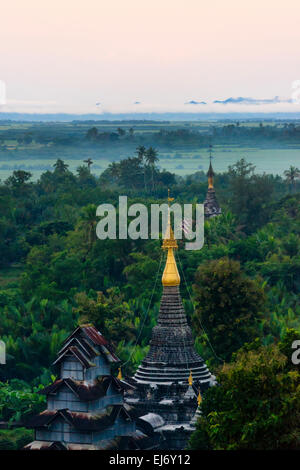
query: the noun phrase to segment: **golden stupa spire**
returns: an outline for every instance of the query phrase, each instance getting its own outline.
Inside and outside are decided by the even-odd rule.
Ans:
[[[193,381],[192,372],[190,369],[190,374],[188,380],[189,386],[192,386],[193,385]]]
[[[209,189],[213,189],[213,178],[214,174],[211,161],[212,159],[212,145],[209,146],[210,156],[210,162],[209,169],[207,174],[208,178],[208,187]]]
[[[118,368],[118,373],[117,378],[118,380],[122,380],[123,379],[122,374],[121,367]]]
[[[198,394],[197,398],[197,402],[199,407],[202,401],[202,397],[200,392],[200,388]]]
[[[165,267],[162,278],[162,282],[163,286],[176,286],[180,284],[180,278],[173,250],[178,248],[177,242],[174,235],[171,225],[170,214],[170,202],[175,199],[170,197],[170,191],[168,188],[168,223],[167,228],[162,247],[162,249],[167,250],[167,258]]]

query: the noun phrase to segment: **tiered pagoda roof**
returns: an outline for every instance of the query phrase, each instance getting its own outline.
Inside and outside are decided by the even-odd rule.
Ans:
[[[209,383],[211,379],[211,375],[203,360],[194,349],[194,341],[191,330],[188,324],[181,297],[178,285],[169,285],[163,287],[163,292],[157,324],[153,329],[149,352],[139,367],[134,377],[138,382],[145,383],[165,383],[170,384],[176,382],[187,382],[191,371],[194,380],[201,381],[203,385]]]
[[[48,449],[52,450],[63,449],[71,450],[82,449],[122,449],[155,447],[157,439],[151,439],[141,430],[137,429],[135,417],[124,403],[123,393],[132,386],[121,381],[110,374],[110,364],[120,362],[111,346],[99,331],[93,325],[85,325],[77,328],[65,341],[54,364],[60,367],[60,377],[53,383],[39,392],[47,396],[47,409],[38,415],[29,419],[26,426],[35,429],[35,441],[27,445],[24,449]]]

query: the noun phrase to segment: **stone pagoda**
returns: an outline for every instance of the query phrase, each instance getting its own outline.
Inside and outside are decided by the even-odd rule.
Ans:
[[[195,416],[198,407],[197,396],[215,383],[215,378],[211,374],[203,360],[194,349],[194,342],[191,330],[188,324],[183,306],[179,288],[180,284],[180,278],[174,254],[177,244],[170,222],[170,209],[169,211],[168,227],[162,248],[167,251],[167,257],[162,279],[163,291],[157,325],[153,328],[149,351],[133,377],[124,379],[135,389],[128,389],[125,394],[125,401],[138,415],[148,415],[151,420],[159,423],[154,431],[162,436],[160,447],[167,449],[184,449],[191,434],[194,430]]]
[[[143,421],[142,416],[137,427],[134,416],[130,413],[124,404],[124,390],[129,387],[125,383],[111,375],[111,365],[119,361],[111,346],[99,331],[93,325],[85,325],[77,328],[64,342],[55,362],[60,369],[60,377],[52,384],[40,391],[47,396],[47,409],[27,422],[26,426],[35,429],[35,440],[24,448],[28,450],[89,450],[110,449],[115,450],[149,448],[155,447],[155,441],[138,428],[147,430],[148,423]],[[153,435],[152,427],[149,433]]]
[[[206,198],[204,202],[204,213],[206,218],[214,217],[220,215],[222,211],[218,203],[215,192],[213,180],[214,176],[214,172],[212,166],[212,147],[210,144],[210,162],[209,169],[207,174],[208,180],[208,188]]]

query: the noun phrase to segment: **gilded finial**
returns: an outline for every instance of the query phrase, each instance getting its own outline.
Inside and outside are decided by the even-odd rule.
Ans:
[[[122,374],[121,367],[118,368],[118,373],[117,378],[118,380],[122,380],[123,379]]]
[[[170,203],[175,199],[170,197],[170,191],[168,188],[168,223],[167,228],[163,242],[162,249],[167,250],[167,256],[166,265],[163,274],[162,278],[162,282],[163,286],[176,286],[180,284],[180,278],[175,259],[173,250],[178,248],[177,242],[174,236],[174,233],[171,226],[170,213]]]
[[[208,178],[208,187],[209,189],[213,189],[213,180],[214,174],[212,166],[212,145],[210,145],[209,148],[210,155],[209,158],[210,158],[210,162],[209,169],[207,174]]]
[[[193,381],[192,372],[190,369],[190,374],[188,380],[189,386],[192,386],[193,385]]]
[[[200,406],[201,402],[202,402],[202,398],[201,393],[199,388],[197,399],[198,406]]]
[[[170,206],[170,202],[174,201],[174,198],[170,197],[170,190],[168,187],[168,206]]]

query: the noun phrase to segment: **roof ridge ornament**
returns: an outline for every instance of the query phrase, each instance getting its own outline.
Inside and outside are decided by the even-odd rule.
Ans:
[[[117,379],[119,380],[123,380],[122,374],[121,367],[118,368],[118,372]]]
[[[201,392],[200,391],[200,387],[199,389],[197,398],[198,408],[201,404],[202,400]]]

